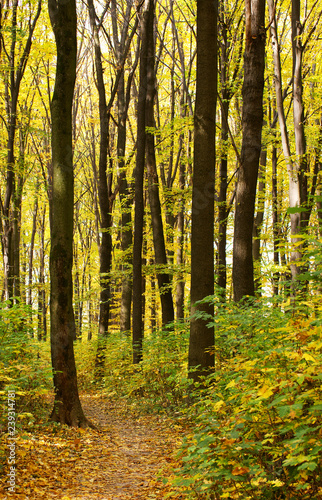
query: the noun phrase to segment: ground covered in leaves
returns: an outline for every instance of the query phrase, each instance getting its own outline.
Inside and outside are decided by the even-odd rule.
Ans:
[[[86,429],[71,429],[64,426],[30,423],[30,429],[25,426],[16,435],[16,486],[15,493],[9,493],[7,486],[7,465],[1,470],[0,483],[0,498],[32,500],[42,499],[81,500],[141,500],[165,499],[171,491],[162,479],[169,478],[175,465],[174,452],[180,440],[181,429],[166,418],[154,416],[136,416],[128,414],[125,407],[117,403],[111,403],[97,395],[84,394],[81,398],[85,414],[94,423],[98,430]],[[0,445],[6,448],[6,434],[2,434]],[[180,494],[171,497],[179,500]]]

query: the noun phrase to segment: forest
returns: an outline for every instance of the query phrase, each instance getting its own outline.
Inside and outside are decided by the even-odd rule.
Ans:
[[[4,0],[0,0],[0,415],[0,499],[124,500],[321,499],[322,495],[322,100],[322,0]]]

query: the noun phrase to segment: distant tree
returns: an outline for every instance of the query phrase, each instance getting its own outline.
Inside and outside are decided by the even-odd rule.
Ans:
[[[190,375],[193,380],[198,380],[203,371],[214,365],[214,329],[207,326],[208,320],[196,317],[195,313],[201,310],[213,316],[213,306],[209,304],[200,306],[197,302],[214,293],[214,198],[215,176],[215,137],[216,115],[217,75],[217,2],[213,0],[197,0],[197,81],[194,123],[194,155],[192,207],[191,258],[191,311],[192,317],[190,325],[189,362]]]
[[[3,35],[4,31],[1,25],[1,31],[0,54],[2,51],[5,57],[4,66],[9,71],[4,71],[5,87],[5,97],[7,142],[6,147],[7,158],[6,166],[5,196],[0,200],[2,249],[4,266],[4,297],[8,299],[20,295],[19,259],[20,243],[20,235],[19,222],[21,210],[22,192],[24,177],[24,169],[17,169],[15,154],[15,141],[18,124],[18,105],[23,77],[27,66],[33,40],[34,31],[41,12],[41,0],[35,6],[34,18],[31,13],[26,25],[19,26],[18,19],[18,0],[14,0],[6,3],[5,7],[1,2],[0,17],[7,18],[10,11],[11,15],[11,26],[5,28],[11,34],[10,47],[7,48]],[[28,34],[25,42],[18,36],[18,32]]]
[[[74,195],[73,151],[72,136],[72,110],[73,96],[76,74],[76,62],[77,46],[76,31],[77,25],[75,0],[48,0],[49,14],[55,37],[57,50],[56,76],[54,92],[51,104],[52,130],[52,178],[50,212],[51,242],[50,259],[50,278],[51,282],[50,297],[51,329],[51,348],[54,386],[55,394],[54,407],[51,414],[51,420],[76,427],[84,427],[90,425],[83,412],[79,398],[73,344],[75,337],[75,324],[73,306],[73,286],[72,275],[73,253],[73,217]]]

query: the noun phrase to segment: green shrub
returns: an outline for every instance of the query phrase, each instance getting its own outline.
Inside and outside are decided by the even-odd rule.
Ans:
[[[48,344],[41,343],[32,338],[32,330],[30,309],[25,304],[17,304],[10,307],[3,302],[0,306],[0,393],[3,418],[0,417],[0,425],[6,426],[6,417],[7,391],[14,390],[16,397],[17,425],[24,420],[24,415],[39,412],[42,406],[42,393],[47,392],[51,382],[51,369]]]
[[[199,399],[191,409],[191,416],[196,422],[195,432],[187,437],[180,453],[183,466],[177,473],[176,483],[184,489],[188,498],[229,499],[309,499],[322,497],[322,422],[321,418],[322,402],[321,382],[322,376],[322,328],[306,318],[281,319],[280,314],[274,308],[258,305],[248,310],[229,304],[232,311],[225,321],[233,324],[239,313],[239,327],[233,331],[229,326],[222,336],[222,330],[217,331],[217,360],[215,373],[206,379],[207,388],[199,391]]]
[[[137,365],[132,365],[132,351],[131,338],[121,333],[112,333],[107,340],[104,383],[106,395],[111,398],[123,398],[130,404],[145,411],[172,411],[185,395],[187,382],[187,370],[186,366],[188,335],[187,324],[176,324],[165,330],[156,331],[144,339],[143,348],[143,361]]]

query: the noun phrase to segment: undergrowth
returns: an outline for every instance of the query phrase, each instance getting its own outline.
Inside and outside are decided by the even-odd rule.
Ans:
[[[123,334],[117,333],[111,335],[107,341],[107,355],[103,385],[104,392],[109,399],[123,399],[133,411],[146,412],[164,412],[171,413],[177,409],[182,403],[186,394],[188,382],[186,361],[187,357],[188,333],[187,324],[178,323],[165,330],[156,331],[144,339],[143,348],[143,360],[140,364],[132,365],[132,354],[131,339]]]
[[[176,472],[174,484],[182,489],[184,498],[217,500],[226,499],[270,499],[305,500],[322,498],[322,421],[321,417],[322,403],[321,381],[322,377],[322,330],[318,319],[299,314],[285,314],[285,303],[282,309],[262,301],[243,307],[232,304],[218,307],[215,318],[216,332],[216,366],[215,373],[207,377],[200,388],[196,388],[196,401],[190,409],[190,414],[195,423],[194,432],[187,435],[179,453],[183,465]]]
[[[96,341],[74,342],[80,392],[99,391],[116,404],[121,401],[132,413],[166,413],[173,418],[178,417],[189,423],[184,441],[178,453],[178,459],[181,463],[170,482],[183,499],[191,500],[252,499],[299,499],[308,500],[322,498],[322,393],[321,389],[322,369],[322,326],[320,305],[308,303],[295,304],[291,300],[281,303],[272,299],[251,300],[243,306],[232,303],[222,304],[214,297],[207,299],[215,301],[215,316],[206,320],[215,326],[215,371],[192,390],[187,374],[187,355],[190,323],[175,324],[145,337],[143,348],[143,361],[137,365],[132,364],[131,337],[118,332],[110,334],[107,340],[104,377],[98,384],[94,377]],[[43,395],[52,390],[49,342],[39,342],[31,336],[30,312],[24,305],[7,308],[4,304],[0,311],[0,387],[1,407],[0,426],[5,433],[6,419],[6,393],[15,390],[17,401],[17,428],[32,426],[41,419],[47,422],[48,410],[44,405]]]

